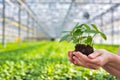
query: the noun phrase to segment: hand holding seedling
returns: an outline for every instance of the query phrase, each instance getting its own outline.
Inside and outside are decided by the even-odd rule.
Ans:
[[[112,58],[112,54],[109,52],[105,50],[95,50],[93,53],[87,56],[83,54],[80,52],[76,52],[70,51],[68,52],[69,60],[74,64],[78,66],[82,66],[88,68],[94,69],[98,69],[103,66],[107,64],[111,63]]]
[[[85,24],[79,24],[77,23],[71,31],[63,31],[68,34],[66,34],[66,35],[62,37],[60,41],[62,41],[67,40],[65,41],[70,41],[76,44],[75,49],[76,50],[68,52],[69,54],[69,60],[75,64],[79,66],[83,66],[84,67],[96,69],[100,67],[102,65],[98,65],[94,63],[99,62],[99,59],[98,62],[96,58],[95,61],[97,62],[94,62],[94,59],[92,62],[91,59],[93,57],[89,56],[91,53],[96,53],[96,51],[94,51],[93,46],[94,43],[93,42],[94,37],[98,34],[100,34],[102,38],[106,40],[107,39],[105,34],[100,31],[96,26],[95,24],[91,24],[91,28],[89,25]],[[102,64],[103,66],[104,64],[104,63]],[[98,63],[100,64],[102,63]]]
[[[102,49],[100,50],[96,50],[91,54],[90,54],[87,56],[83,54],[80,52],[70,51],[68,52],[69,60],[74,64],[78,66],[82,66],[86,68],[95,69],[99,69],[101,67],[111,74],[117,76],[115,77],[119,77],[120,79],[120,50],[119,48],[118,55],[112,53],[106,50]]]
[[[66,34],[66,35],[62,37],[61,41],[65,41],[63,40],[69,41],[73,41],[71,42],[76,43],[75,49],[74,51],[70,51],[68,52],[69,60],[74,64],[78,66],[81,66],[92,69],[99,69],[101,67],[111,74],[116,76],[120,78],[120,51],[119,49],[118,55],[112,54],[112,53],[108,51],[103,49],[99,50],[95,50],[94,52],[93,47],[93,38],[94,38],[96,34],[100,34],[102,38],[107,39],[104,33],[103,33],[99,30],[97,29],[96,25],[92,24],[91,25],[93,29],[92,29],[86,24],[80,24],[82,25],[77,24],[76,25],[72,30],[73,31],[65,31],[63,32],[68,32],[68,34]],[[94,35],[91,35],[92,34]]]

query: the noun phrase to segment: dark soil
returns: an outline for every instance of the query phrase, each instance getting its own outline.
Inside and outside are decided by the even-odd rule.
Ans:
[[[78,51],[88,56],[89,54],[93,53],[94,50],[93,47],[92,47],[88,45],[80,44],[76,44],[75,49],[74,51]]]

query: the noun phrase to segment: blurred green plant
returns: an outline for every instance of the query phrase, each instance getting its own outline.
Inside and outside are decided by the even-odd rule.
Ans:
[[[93,46],[93,42],[94,38],[97,34],[100,34],[102,38],[106,40],[107,38],[105,34],[99,30],[95,24],[91,24],[91,26],[90,26],[86,24],[81,24],[77,23],[73,28],[71,31],[63,31],[63,33],[68,33],[62,37],[60,41],[60,42],[63,41],[69,41],[67,42],[71,41],[76,44],[83,44]]]
[[[96,70],[98,71],[87,69],[82,67],[78,67],[73,65],[69,62],[68,63],[67,55],[63,53],[66,52],[71,49],[73,49],[74,44],[65,42],[60,43],[58,42],[35,42],[34,44],[32,43],[24,43],[20,45],[22,46],[18,46],[18,44],[10,43],[8,43],[6,48],[1,48],[0,51],[0,80],[120,80],[120,79],[117,78],[109,74],[102,69]],[[117,51],[118,45],[113,46],[113,45],[95,45],[95,47],[99,48],[99,46],[101,46],[105,48],[106,49],[110,49],[114,51],[113,49],[116,49]]]

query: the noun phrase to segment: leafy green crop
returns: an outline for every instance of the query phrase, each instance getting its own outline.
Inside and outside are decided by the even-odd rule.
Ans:
[[[63,31],[63,33],[68,33],[62,37],[60,41],[65,41],[63,40],[70,41],[71,41],[76,44],[84,44],[88,45],[93,46],[93,41],[94,37],[98,34],[100,34],[103,39],[106,40],[107,38],[105,34],[99,30],[95,24],[91,24],[91,26],[90,26],[86,24],[81,24],[77,23],[71,31]]]
[[[42,42],[42,41],[40,42],[22,43],[19,47],[18,44],[10,43],[8,43],[6,48],[0,48],[0,80],[120,80],[114,76],[111,75],[105,71],[101,68],[98,70],[92,70],[81,67],[75,66],[68,61],[67,51],[73,49],[74,45],[75,44],[64,42],[60,42],[62,43],[56,42]],[[118,45],[114,46],[115,45],[95,45],[95,48],[100,48],[101,46],[108,50],[112,50],[112,52],[118,49]],[[65,53],[66,51],[66,55]]]

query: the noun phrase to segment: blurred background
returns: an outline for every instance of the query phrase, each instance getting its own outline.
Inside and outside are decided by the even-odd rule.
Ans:
[[[65,30],[71,30],[77,22],[78,23],[84,23],[91,24],[93,23],[97,25],[99,29],[105,33],[107,37],[106,41],[102,40],[98,35],[96,38],[94,47],[97,49],[103,48],[108,50],[114,53],[117,53],[117,50],[119,46],[120,42],[119,37],[120,39],[120,0],[0,0],[0,80],[104,80],[120,80],[116,78],[116,77],[109,74],[102,69],[97,70],[97,71],[75,66],[68,61],[67,52],[69,50],[74,50],[74,44],[66,42],[58,42],[59,40],[63,35],[61,32]]]

